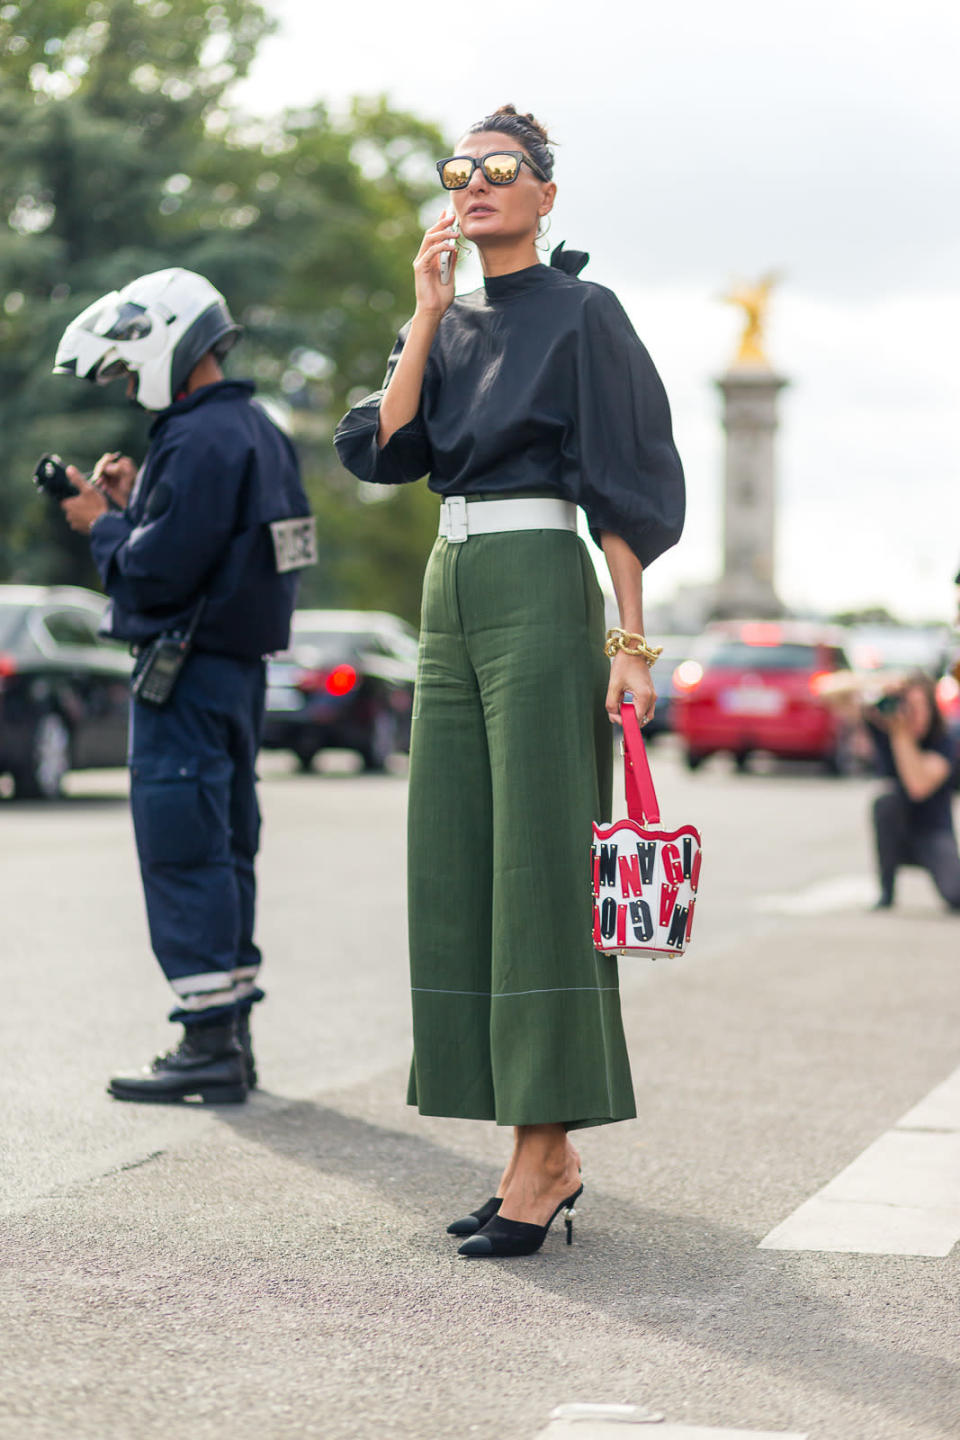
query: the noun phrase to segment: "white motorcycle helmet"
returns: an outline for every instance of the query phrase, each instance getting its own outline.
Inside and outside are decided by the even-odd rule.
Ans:
[[[70,323],[59,342],[53,373],[71,374],[101,385],[128,374],[134,376],[137,402],[148,411],[164,411],[182,390],[192,370],[208,351],[221,360],[240,336],[241,328],[234,323],[222,294],[201,275],[178,267],[141,276],[124,287],[97,300]]]

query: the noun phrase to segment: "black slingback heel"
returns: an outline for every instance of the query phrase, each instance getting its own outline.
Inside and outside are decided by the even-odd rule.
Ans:
[[[502,1218],[497,1213],[477,1232],[461,1245],[458,1253],[467,1257],[525,1256],[536,1252],[542,1246],[553,1220],[563,1210],[567,1245],[572,1244],[573,1230],[574,1204],[583,1192],[582,1184],[573,1194],[561,1201],[545,1225],[541,1226]]]
[[[502,1203],[502,1197],[491,1197],[475,1211],[451,1223],[447,1228],[447,1233],[455,1235],[471,1235],[483,1227],[498,1211]]]

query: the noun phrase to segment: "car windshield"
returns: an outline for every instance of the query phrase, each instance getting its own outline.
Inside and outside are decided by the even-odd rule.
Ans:
[[[722,642],[711,655],[709,662],[710,668],[746,670],[812,671],[817,669],[817,650],[811,645],[790,643],[770,645],[752,644],[740,641]]]
[[[322,664],[342,661],[345,657],[361,651],[370,645],[371,637],[363,632],[351,631],[336,632],[328,631],[305,631],[297,629],[292,637],[290,651],[298,655],[308,653],[312,663]]]
[[[22,620],[23,614],[23,606],[0,603],[0,648],[10,643]]]
[[[941,629],[913,630],[907,628],[887,629],[861,627],[851,636],[850,647],[855,664],[864,669],[925,670],[939,675],[945,667],[949,657],[950,639],[948,632]]]

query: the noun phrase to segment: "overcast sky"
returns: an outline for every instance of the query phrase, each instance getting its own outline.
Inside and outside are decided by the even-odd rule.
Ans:
[[[688,526],[680,546],[651,568],[648,595],[662,599],[680,582],[710,580],[719,567],[722,442],[714,377],[732,357],[739,326],[736,312],[716,299],[733,278],[783,271],[771,314],[769,357],[791,383],[783,398],[779,453],[778,585],[788,603],[827,609],[881,602],[905,617],[952,617],[952,579],[960,563],[960,380],[955,352],[960,323],[960,7],[951,0],[764,0],[672,0],[670,5],[621,0],[486,7],[379,0],[352,7],[315,0],[266,0],[281,26],[236,97],[246,110],[259,114],[319,99],[339,110],[355,94],[387,93],[392,102],[438,123],[453,143],[466,125],[508,100],[539,115],[556,139],[559,193],[551,238],[592,252],[585,276],[616,289],[666,381],[689,485]]]

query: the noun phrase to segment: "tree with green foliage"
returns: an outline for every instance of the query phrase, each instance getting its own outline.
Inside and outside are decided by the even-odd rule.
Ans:
[[[306,602],[385,607],[415,618],[423,560],[436,526],[436,501],[421,485],[381,493],[340,471],[330,441],[334,423],[353,398],[378,384],[392,337],[413,303],[410,263],[421,234],[420,210],[433,190],[431,163],[441,139],[432,127],[379,101],[356,102],[346,119],[333,118],[322,104],[263,120],[244,119],[230,109],[230,87],[247,69],[270,24],[261,6],[249,0],[26,0],[0,6],[0,397],[0,580],[92,582],[87,546],[67,531],[56,508],[26,483],[39,453],[55,449],[83,467],[108,448],[143,454],[149,417],[119,403],[119,395],[50,375],[57,340],[70,319],[98,296],[147,271],[178,264],[205,273],[224,293],[247,333],[231,369],[254,376],[266,401],[281,409],[297,441],[319,522],[322,561],[305,585]]]
[[[892,615],[886,607],[879,605],[875,605],[853,610],[848,610],[834,614],[829,617],[830,623],[845,627],[864,625],[899,627],[904,623]]]

